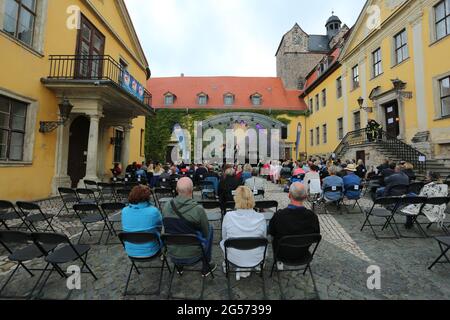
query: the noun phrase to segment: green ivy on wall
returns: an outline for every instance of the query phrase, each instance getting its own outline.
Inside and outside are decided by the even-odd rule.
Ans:
[[[170,109],[157,109],[154,115],[147,117],[146,124],[146,139],[145,144],[146,158],[156,161],[164,161],[166,157],[167,146],[171,141],[172,132],[175,125],[179,123],[182,127],[190,132],[192,137],[194,136],[194,123],[197,121],[202,121],[217,115],[237,111],[228,109],[224,110],[218,110],[198,109],[192,110]],[[305,115],[305,111],[287,111],[251,110],[239,110],[239,112],[249,112],[261,114],[275,119],[287,125],[292,121],[285,117]]]

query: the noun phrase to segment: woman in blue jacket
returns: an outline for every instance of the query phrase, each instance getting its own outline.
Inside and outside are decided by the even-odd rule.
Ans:
[[[149,187],[140,185],[133,188],[129,196],[129,205],[122,210],[122,227],[124,232],[145,233],[156,233],[159,237],[162,227],[162,218],[160,210],[150,204],[151,191]],[[125,248],[126,252],[130,257],[143,258],[152,257],[161,250],[159,243],[155,242],[142,244],[133,244],[125,242]]]

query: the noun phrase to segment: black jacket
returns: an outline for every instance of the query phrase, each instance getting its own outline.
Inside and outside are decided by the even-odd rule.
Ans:
[[[234,198],[232,194],[232,191],[236,190],[240,185],[240,184],[236,179],[235,177],[231,176],[227,176],[219,182],[219,187],[218,191],[219,195],[219,199],[222,205],[224,206],[226,202],[230,201],[234,201]]]
[[[269,234],[273,236],[273,247],[275,251],[279,240],[286,236],[301,235],[320,234],[320,227],[319,220],[316,214],[310,210],[304,207],[293,209],[287,208],[276,213],[270,222],[269,227]],[[297,260],[301,259],[308,254],[308,250],[306,249],[302,251],[286,249],[278,252],[278,256],[286,260]]]

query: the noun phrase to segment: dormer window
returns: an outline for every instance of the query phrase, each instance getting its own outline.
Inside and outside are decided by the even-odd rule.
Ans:
[[[175,100],[176,96],[170,92],[166,92],[168,93],[164,94],[164,103],[166,106],[173,105]]]
[[[207,105],[208,101],[208,96],[207,94],[202,92],[197,95],[197,101],[198,105]]]
[[[228,93],[224,94],[224,104],[228,106],[233,105],[235,100],[235,95],[231,93]]]
[[[262,95],[258,93],[254,93],[256,94],[251,95],[251,98],[250,96],[252,103],[252,105],[256,106],[260,106],[262,103]]]

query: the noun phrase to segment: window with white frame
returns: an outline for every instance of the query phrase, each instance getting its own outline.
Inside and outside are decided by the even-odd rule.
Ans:
[[[234,104],[235,96],[233,94],[229,93],[224,95],[224,104],[228,106],[232,105]]]
[[[359,66],[357,65],[352,68],[352,88],[354,89],[359,88],[360,84],[359,77]]]
[[[344,131],[343,122],[343,118],[339,118],[337,121],[338,133],[338,137],[341,141],[344,137]]]
[[[260,106],[262,102],[262,96],[259,94],[255,94],[251,96],[251,99],[252,105],[256,106]]]
[[[440,82],[439,83],[440,91],[440,99],[441,117],[443,117],[450,116],[450,76],[448,76],[438,81]]]
[[[373,76],[374,78],[382,74],[383,73],[382,66],[382,59],[381,48],[379,48],[372,53],[373,67]]]
[[[404,61],[408,58],[409,58],[408,45],[407,31],[405,29],[401,31],[401,32],[394,36],[394,40],[395,50],[394,52],[395,56],[395,60],[396,64],[398,64]]]
[[[356,131],[361,129],[361,115],[360,111],[358,111],[354,113],[354,130]]]
[[[173,95],[174,94],[169,93],[165,94],[164,100],[164,104],[167,106],[172,105],[174,104],[175,96]]]
[[[208,101],[208,96],[205,94],[199,94],[197,98],[198,100],[198,105],[207,105]]]
[[[441,39],[450,34],[450,0],[444,0],[440,2],[434,7],[435,15],[436,40],[437,40]]]
[[[28,104],[21,102],[2,96],[0,96],[0,160],[5,161],[22,161],[24,158],[24,146]]]
[[[4,7],[4,22],[2,27],[4,31],[14,37],[28,45],[33,46],[33,40],[36,16],[36,4],[37,0],[5,0]]]

